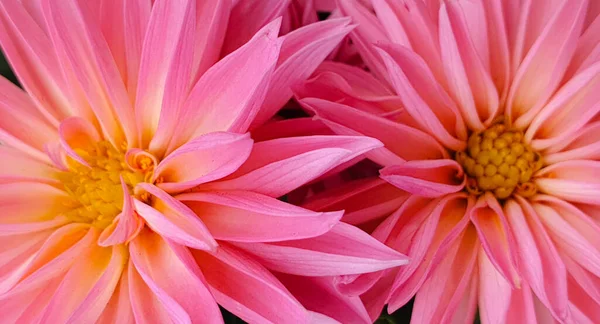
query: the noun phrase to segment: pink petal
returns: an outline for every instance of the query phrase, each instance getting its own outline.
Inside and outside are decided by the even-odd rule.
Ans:
[[[253,125],[261,125],[275,114],[292,96],[292,87],[308,78],[318,66],[349,32],[353,27],[349,26],[350,20],[346,18],[331,19],[306,26],[284,36],[279,60],[263,104],[254,121]]]
[[[535,181],[540,191],[550,194],[568,201],[599,205],[600,201],[598,194],[600,191],[600,185],[599,178],[596,176],[600,174],[600,162],[587,160],[575,160],[557,163],[540,170]]]
[[[345,223],[339,223],[330,231],[320,236],[308,239],[280,242],[271,244],[261,243],[235,243],[240,247],[257,257],[269,269],[281,272],[305,276],[329,276],[367,273],[390,268],[408,263],[408,258],[401,254],[387,247],[371,237],[361,230]]]
[[[538,196],[536,202],[532,206],[540,218],[556,246],[565,254],[566,254],[589,271],[600,277],[600,227],[586,214],[572,205],[559,199],[549,196]]]
[[[246,44],[217,63],[206,72],[195,85],[182,109],[180,120],[184,122],[178,126],[171,142],[171,149],[178,147],[190,138],[216,131],[231,131],[241,133],[245,132],[255,116],[264,98],[269,80],[276,63],[281,43],[276,37],[279,26],[279,21],[275,21],[262,29]]]
[[[119,282],[115,289],[112,296],[101,315],[96,322],[99,324],[110,324],[114,323],[127,324],[131,324],[135,323],[132,307],[130,301],[128,265],[125,265]]]
[[[228,54],[234,51],[246,43],[264,26],[280,17],[288,6],[291,0],[270,0],[266,1],[252,0],[246,0],[244,1],[233,1],[234,5],[231,11],[225,42],[223,45],[222,54]]]
[[[384,148],[389,150],[398,156],[397,162],[403,159],[411,160],[416,159],[435,159],[444,157],[446,153],[444,149],[429,135],[416,129],[392,122],[380,117],[365,113],[345,105],[314,98],[305,98],[300,101],[312,110],[321,118],[325,121],[329,121],[350,128],[358,134],[373,137],[382,141],[386,147]],[[332,129],[337,133],[344,129],[337,128]],[[398,141],[398,138],[403,138],[405,141]],[[350,134],[344,133],[344,135],[358,135],[356,134]]]
[[[541,150],[561,144],[568,138],[587,124],[596,114],[600,109],[599,101],[600,97],[595,89],[600,83],[600,77],[598,77],[600,70],[600,64],[597,64],[579,74],[562,87],[550,101],[535,117],[531,123],[525,134],[525,140],[530,141],[533,148],[537,150]]]
[[[515,75],[508,98],[507,104],[509,108],[506,112],[509,119],[515,122],[515,127],[522,127],[530,123],[544,103],[548,100],[559,84],[573,54],[576,48],[577,41],[581,33],[586,10],[587,1],[565,1],[553,15],[527,54]]]
[[[67,208],[67,203],[71,201],[67,193],[52,186],[47,184],[31,182],[33,183],[10,183],[0,184],[0,204],[2,211],[0,218],[0,223],[5,224],[13,224],[44,221],[52,220]]]
[[[168,239],[183,245],[202,250],[213,250],[217,248],[217,243],[199,216],[178,200],[174,198],[157,187],[146,183],[142,183],[137,186],[157,198],[150,206],[136,199],[134,201],[135,210],[146,222],[151,229]]]
[[[135,107],[136,122],[139,129],[143,145],[149,142],[156,131],[159,138],[155,139],[151,148],[158,146],[165,147],[168,143],[168,137],[176,126],[177,115],[191,87],[192,72],[191,67],[194,57],[194,40],[196,25],[196,1],[188,0],[157,0],[153,5],[146,32],[142,49],[139,70]]]
[[[199,277],[187,266],[182,261],[175,251],[180,249],[189,260],[193,260],[187,248],[174,246],[170,247],[158,234],[147,231],[143,231],[130,245],[130,253],[131,259],[137,271],[152,292],[170,314],[172,319],[177,323],[175,316],[183,316],[182,310],[187,317],[195,321],[201,319],[207,322],[222,322],[221,315],[217,305],[203,279]],[[176,310],[171,313],[171,309]]]
[[[135,323],[150,323],[154,322],[161,323],[190,323],[191,319],[181,306],[165,295],[161,295],[162,301],[154,292],[140,275],[132,261],[130,260],[128,266],[127,275],[128,273],[128,286],[130,301]]]
[[[282,120],[272,121],[260,126],[252,131],[252,137],[256,142],[260,142],[279,138],[290,137],[316,135],[332,135],[333,133],[325,124],[310,117],[306,117],[302,118],[286,119]]]
[[[98,22],[88,4],[76,3],[72,0],[57,2],[48,3],[44,2],[43,9],[47,19],[52,40],[59,51],[64,51],[67,60],[66,64],[72,68],[74,75],[86,96],[96,116],[105,135],[117,146],[125,139],[131,146],[137,139],[134,116],[127,92],[119,71],[106,42],[101,33]]]
[[[496,268],[499,273],[514,287],[519,287],[520,283],[520,279],[516,270],[515,261],[517,250],[505,216],[499,203],[491,193],[487,193],[480,197],[471,211],[471,220],[478,234],[482,247],[490,261]]]
[[[296,137],[276,139],[255,144],[250,155],[244,164],[226,180],[208,185],[208,188],[213,188],[219,190],[240,190],[251,191],[273,197],[279,197],[309,182],[314,180],[344,163],[352,160],[374,148],[382,146],[380,142],[374,139],[363,137],[337,136],[311,136],[309,137]],[[238,149],[235,154],[240,154]]]
[[[154,172],[154,179],[161,179],[158,187],[169,192],[180,192],[194,187],[200,184],[220,179],[236,171],[247,159],[252,149],[253,142],[249,135],[224,132],[215,132],[200,136],[183,145],[164,158],[156,168]]]
[[[454,194],[431,202],[421,210],[406,209],[405,213],[417,213],[404,227],[396,226],[400,229],[385,243],[390,246],[395,246],[401,243],[406,246],[399,250],[407,250],[407,256],[413,260],[408,266],[401,268],[392,286],[392,291],[389,297],[389,310],[394,311],[409,301],[419,289],[428,276],[437,266],[453,242],[457,240],[468,224],[469,220],[468,213],[474,202],[466,200],[463,194]],[[413,238],[408,242],[402,242],[409,234]]]
[[[136,214],[133,208],[134,201],[125,182],[121,176],[120,178],[123,195],[123,205],[121,213],[117,215],[111,224],[103,230],[98,239],[98,245],[106,247],[107,246],[125,243],[129,243],[140,232],[144,225],[144,223],[140,217]]]
[[[519,294],[520,290],[514,289],[509,281],[508,282],[492,263],[484,251],[480,250],[478,257],[478,263],[479,287],[478,296],[480,318],[487,323],[499,324],[504,323],[508,312],[512,312],[511,303],[513,296]],[[524,316],[527,314],[520,313]]]
[[[580,285],[569,278],[569,292],[570,308],[572,312],[574,322],[579,323],[586,323],[593,324],[600,315],[600,305],[597,299],[594,300],[585,290],[588,287]]]
[[[380,174],[381,178],[395,186],[410,193],[420,196],[429,197],[440,197],[460,191],[464,186],[466,180],[461,166],[453,160],[424,160],[420,161],[408,161],[398,165],[390,166],[384,168],[380,170]]]
[[[179,200],[184,201],[202,220],[216,239],[238,242],[273,242],[285,240],[308,238],[320,235],[328,231],[336,224],[342,216],[342,212],[332,212],[328,213],[314,212],[282,202],[274,198],[250,192],[238,191],[206,192],[188,193],[177,196]]]
[[[50,184],[57,184],[56,176],[59,170],[47,164],[34,159],[19,150],[6,146],[0,146],[0,160],[2,160],[2,167],[0,170],[0,183],[17,182],[40,182]]]
[[[361,299],[363,302],[367,311],[372,322],[374,322],[378,319],[384,308],[385,304],[387,304],[387,300],[391,287],[391,286],[398,271],[394,269],[384,271],[384,274],[380,280],[376,282],[374,286],[368,291],[361,295]]]
[[[62,148],[66,153],[70,157],[82,164],[89,167],[88,163],[74,150],[78,149],[87,150],[93,148],[95,144],[101,140],[101,137],[93,125],[85,119],[78,117],[69,117],[61,122],[59,128],[59,140]]]
[[[285,286],[307,309],[324,314],[342,323],[372,323],[359,297],[349,297],[342,294],[338,291],[332,283],[332,279],[327,277],[312,277],[296,276],[285,274],[277,274],[278,278]]]
[[[347,0],[343,1],[336,1],[339,9],[344,16],[351,17],[353,22],[357,24],[357,28],[351,33],[351,38],[369,69],[375,75],[381,80],[387,79],[384,65],[372,46],[372,44],[381,41],[387,41],[388,37],[381,23],[378,21],[376,16],[356,0]]]
[[[505,205],[504,210],[510,227],[514,234],[515,241],[518,247],[517,262],[521,275],[544,304],[556,318],[563,321],[568,319],[569,315],[567,300],[566,273],[564,265],[538,218],[539,217],[525,199],[519,198],[519,203],[509,200]]]
[[[482,121],[489,124],[496,115],[499,103],[499,99],[497,91],[489,73],[482,62],[477,53],[467,27],[464,15],[459,5],[453,1],[442,6],[440,13],[440,45],[448,86],[455,99],[458,103],[467,124],[472,129],[479,130],[483,129]]]
[[[420,126],[427,130],[446,146],[457,151],[463,150],[466,146],[466,129],[459,110],[442,87],[436,80],[424,61],[412,51],[400,46],[383,45],[379,52],[389,72],[391,83],[402,100],[407,111],[416,119]]]
[[[574,53],[566,72],[564,76],[564,80],[568,80],[583,70],[589,67],[596,62],[597,62],[600,57],[600,16],[596,16],[591,25],[587,27],[578,40],[577,48]],[[591,11],[589,7],[594,3],[588,3],[588,18],[590,16]]]
[[[144,40],[146,33],[148,24],[150,19],[152,2],[145,0],[139,0],[135,1],[123,1],[124,30],[119,31],[124,34],[124,40],[127,69],[127,89],[132,103],[135,102],[136,95],[139,79],[140,63]]]
[[[7,0],[0,3],[0,42],[4,54],[10,62],[13,69],[27,92],[33,97],[33,101],[41,107],[40,113],[55,125],[61,119],[70,115],[73,109],[69,103],[69,94],[62,91],[67,90],[66,83],[63,77],[59,62],[51,42],[46,33],[44,18],[42,24],[36,23],[34,15],[27,12],[24,7],[26,5],[14,0]],[[34,106],[28,102],[27,109]],[[2,79],[1,83],[8,82]]]
[[[461,234],[462,238],[455,242],[439,265],[422,286],[416,295],[411,321],[418,323],[443,323],[450,322],[459,308],[459,304],[463,297],[463,294],[470,294],[470,281],[477,277],[474,272],[476,267],[476,262],[479,249],[478,246],[477,234],[473,227],[469,227]],[[475,307],[472,307],[472,312],[474,316]]]
[[[569,140],[562,141],[551,147],[552,151],[559,151],[544,155],[544,161],[550,165],[565,161],[574,160],[596,160],[600,159],[600,138],[598,137],[600,134],[600,122],[592,122],[594,123],[589,123],[576,132],[574,136]]]
[[[251,258],[234,248],[223,243],[214,255],[198,251],[193,251],[194,256],[199,264],[215,298],[220,305],[247,322],[256,323],[268,322],[279,323],[289,322],[294,323],[304,323],[308,321],[309,314],[304,308],[271,273]]]
[[[335,188],[313,196],[307,201],[301,206],[311,210],[321,211],[332,210],[345,210],[343,221],[354,225],[363,223],[386,216],[396,210],[409,196],[409,194],[378,178],[369,178],[348,182]],[[362,199],[362,197],[368,197],[368,199]]]
[[[44,162],[49,162],[48,158],[44,153],[44,144],[58,140],[58,133],[56,128],[51,126],[39,112],[36,107],[27,94],[19,89],[4,78],[0,76],[0,139],[3,143]]]
[[[95,322],[98,318],[108,303],[121,276],[127,256],[125,248],[121,246],[116,246],[111,249],[98,247],[92,249],[76,261],[68,272],[53,296],[41,319],[42,322],[57,322],[74,323]]]

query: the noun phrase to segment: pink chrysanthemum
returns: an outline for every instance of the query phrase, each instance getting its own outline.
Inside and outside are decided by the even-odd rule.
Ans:
[[[340,9],[360,26],[350,34],[372,74],[337,63],[325,63],[311,80],[297,90],[302,103],[338,134],[371,136],[380,139],[386,146],[369,153],[369,157],[383,167],[378,178],[361,179],[314,197],[305,205],[320,210],[344,208],[347,212],[343,220],[373,229],[372,236],[412,258],[409,266],[367,275],[346,277],[338,289],[361,295],[374,319],[386,302],[391,313],[415,297],[412,323],[472,322],[477,308],[483,323],[567,322],[592,323],[600,319],[600,119],[600,8],[597,1],[578,0],[494,1],[469,1],[373,0],[371,9],[351,0],[340,0]]]
[[[351,136],[320,136],[277,139],[254,143],[247,129],[268,119],[293,95],[289,87],[308,76],[350,30],[348,18],[314,24],[278,38],[279,21],[272,22],[252,36],[246,31],[259,28],[265,15],[239,26],[234,19],[249,9],[243,0],[232,8],[229,1],[156,0],[96,1],[56,0],[28,1],[5,0],[0,2],[0,42],[26,92],[0,78],[0,154],[2,165],[0,173],[0,314],[6,323],[210,323],[223,321],[217,303],[249,322],[306,322],[333,317],[341,321],[364,322],[370,320],[358,297],[345,297],[334,289],[330,276],[371,272],[406,263],[406,258],[356,228],[339,222],[342,212],[314,212],[279,201],[278,197],[381,144],[374,139]]]

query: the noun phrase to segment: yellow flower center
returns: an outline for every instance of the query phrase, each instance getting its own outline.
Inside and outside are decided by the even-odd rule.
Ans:
[[[73,199],[69,206],[70,210],[65,215],[75,222],[89,223],[100,228],[106,228],[122,210],[124,194],[120,179],[122,177],[131,194],[133,189],[138,183],[148,181],[152,177],[151,166],[153,166],[151,159],[147,158],[141,160],[138,164],[142,166],[141,171],[135,171],[126,164],[124,152],[117,150],[108,141],[102,141],[87,150],[75,149],[76,153],[88,163],[89,167],[82,164],[69,157],[67,163],[69,171],[60,173],[59,178],[67,192],[71,195]]]
[[[524,141],[523,132],[509,127],[503,123],[495,123],[483,132],[474,133],[469,137],[466,151],[456,153],[456,159],[463,167],[467,175],[466,190],[472,194],[479,195],[485,192],[491,192],[499,199],[506,199],[514,192],[525,197],[529,197],[535,194],[537,189],[535,185],[531,180],[534,173],[542,167],[542,160],[540,155],[532,150]]]

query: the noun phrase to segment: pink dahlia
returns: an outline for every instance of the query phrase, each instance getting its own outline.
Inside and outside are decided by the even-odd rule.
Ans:
[[[391,313],[415,297],[412,323],[472,322],[477,309],[483,323],[563,322],[594,323],[600,318],[600,92],[600,7],[597,1],[578,0],[492,1],[466,1],[372,0],[373,11],[352,0],[340,0],[337,5],[359,25],[351,36],[373,75],[359,69],[337,63],[325,63],[311,80],[297,90],[303,105],[316,113],[317,117],[338,134],[373,136],[386,145],[367,155],[381,166],[379,177],[359,179],[315,197],[304,206],[323,210],[346,209],[345,221],[371,229],[374,237],[411,258],[409,266],[365,275],[344,277],[337,288],[350,294],[361,294],[374,319],[386,302]]]
[[[368,322],[368,316],[358,297],[345,297],[335,290],[329,276],[373,272],[405,263],[405,258],[355,227],[338,222],[343,212],[315,212],[279,201],[280,196],[381,144],[374,139],[352,136],[322,136],[283,138],[254,143],[247,130],[258,118],[266,120],[293,95],[289,87],[309,75],[350,29],[348,18],[314,24],[278,38],[279,20],[272,22],[221,59],[223,35],[239,39],[227,22],[236,10],[229,1],[156,0],[98,1],[55,0],[39,1],[4,0],[0,2],[0,43],[25,91],[0,78],[0,208],[0,311],[4,323],[159,323],[222,322],[218,304],[249,322],[304,322],[334,318],[356,322]]]

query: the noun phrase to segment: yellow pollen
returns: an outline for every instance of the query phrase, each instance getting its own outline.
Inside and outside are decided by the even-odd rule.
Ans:
[[[524,197],[529,197],[535,195],[537,188],[531,180],[534,173],[542,167],[542,160],[540,155],[532,150],[524,141],[523,131],[512,129],[503,123],[496,123],[483,132],[475,133],[469,137],[466,151],[456,153],[456,159],[463,167],[467,175],[466,191],[472,194],[479,195],[485,192],[491,192],[499,199],[505,199],[515,192]]]
[[[122,177],[131,194],[136,185],[149,177],[146,173],[133,171],[125,162],[125,155],[122,151],[115,149],[108,141],[102,141],[87,150],[75,149],[76,153],[88,163],[88,167],[70,158],[67,162],[69,170],[61,173],[59,177],[65,189],[71,196],[73,200],[70,204],[71,209],[65,213],[67,217],[76,222],[89,223],[100,228],[104,228],[111,224],[114,218],[121,212],[123,205],[123,192],[120,177]],[[148,165],[144,170],[151,169]]]

